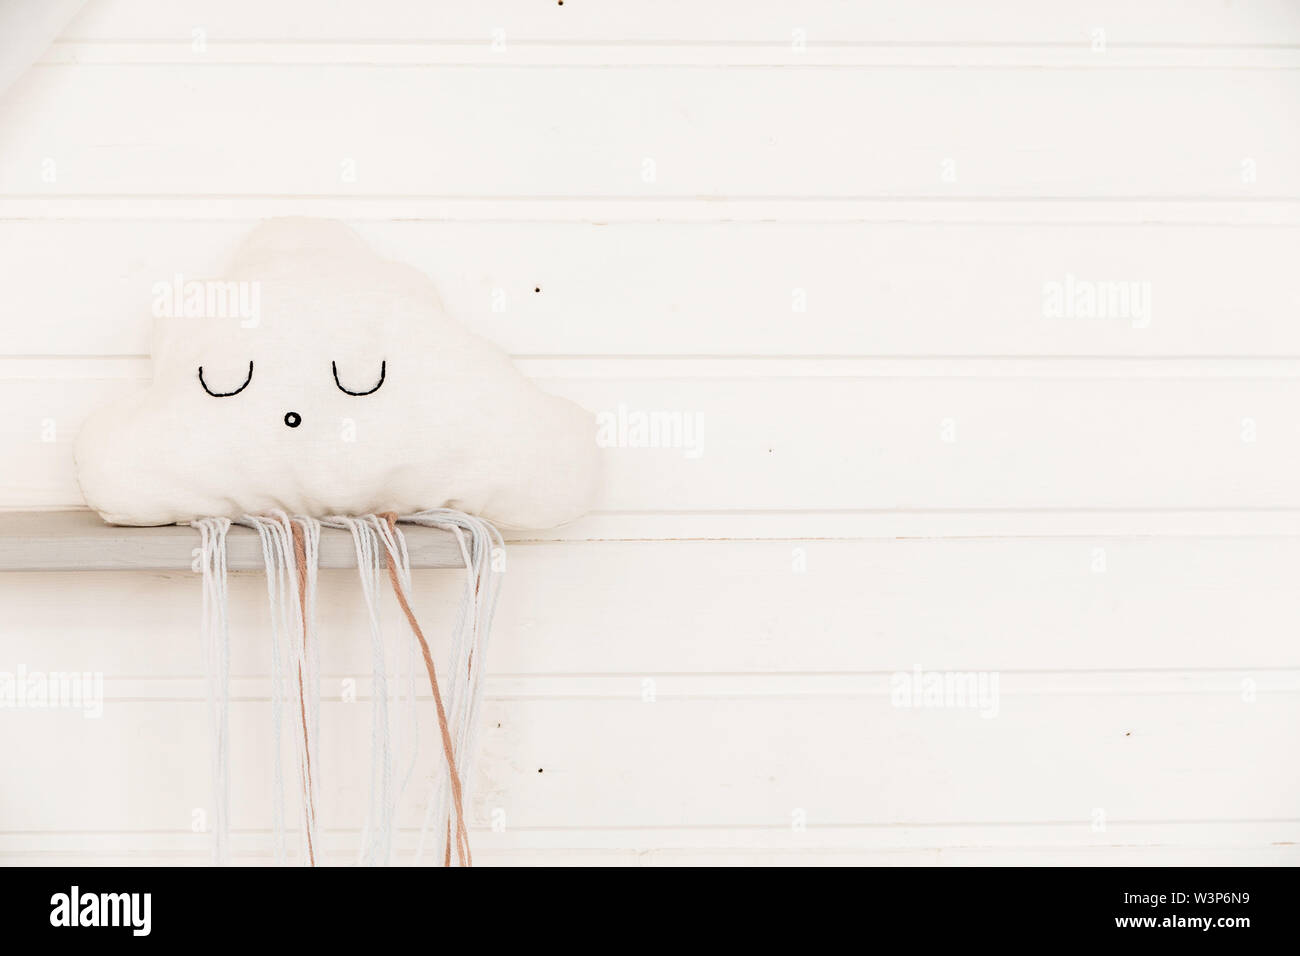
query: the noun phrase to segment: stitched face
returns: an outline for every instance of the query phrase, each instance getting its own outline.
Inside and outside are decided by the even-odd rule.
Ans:
[[[162,524],[211,515],[235,517],[278,509],[317,516],[453,507],[483,516],[505,527],[545,528],[571,520],[589,508],[598,470],[592,416],[571,403],[544,393],[520,374],[503,354],[444,315],[430,281],[410,267],[382,261],[342,224],[312,220],[276,220],[263,225],[247,240],[225,281],[228,303],[240,300],[257,308],[226,309],[226,318],[167,317],[156,320],[153,385],[94,414],[81,431],[76,448],[79,477],[87,502],[112,523]]]

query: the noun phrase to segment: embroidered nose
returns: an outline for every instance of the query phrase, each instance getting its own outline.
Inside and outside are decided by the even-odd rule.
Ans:
[[[288,427],[295,428],[299,426],[302,420],[300,414],[290,411],[284,417],[284,422]]]

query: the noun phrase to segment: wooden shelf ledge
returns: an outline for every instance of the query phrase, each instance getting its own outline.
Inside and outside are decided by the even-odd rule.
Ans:
[[[190,571],[200,539],[199,530],[186,526],[122,527],[105,524],[95,513],[87,511],[64,512],[0,512],[0,571]],[[412,568],[463,568],[460,551],[453,536],[441,530],[406,524],[402,526]],[[264,566],[259,535],[250,528],[232,526],[227,536],[228,566],[231,570],[262,570]],[[356,568],[355,549],[350,533],[325,527],[320,535],[319,564],[322,568]]]

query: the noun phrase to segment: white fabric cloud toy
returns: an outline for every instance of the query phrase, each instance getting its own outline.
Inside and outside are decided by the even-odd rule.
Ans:
[[[84,425],[74,447],[79,479],[86,502],[109,523],[145,526],[282,511],[313,516],[420,511],[443,506],[474,514],[507,528],[546,528],[569,522],[588,509],[595,494],[599,468],[593,416],[569,401],[547,394],[520,373],[506,355],[444,314],[431,280],[413,267],[383,260],[341,222],[285,218],[266,222],[247,239],[224,280],[198,286],[202,317],[185,317],[185,301],[170,303],[173,316],[155,319],[153,384],[94,413]]]

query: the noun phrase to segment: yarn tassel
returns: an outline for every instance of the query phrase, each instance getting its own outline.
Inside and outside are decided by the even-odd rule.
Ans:
[[[319,644],[316,626],[316,600],[320,523],[315,519],[304,517],[289,518],[281,512],[277,514],[291,538],[293,547],[294,587],[297,596],[293,647],[297,681],[301,747],[299,753],[300,777],[302,786],[304,825],[309,864],[316,867],[320,854],[316,810],[320,783],[319,736],[320,693]]]
[[[428,676],[437,714],[442,757],[425,810],[415,860],[421,861],[429,831],[433,832],[435,853],[449,867],[453,854],[461,865],[472,866],[465,809],[479,729],[488,639],[496,604],[505,545],[491,523],[450,509],[436,509],[401,518],[392,513],[320,520],[277,512],[270,516],[246,515],[236,523],[255,529],[261,544],[271,618],[274,858],[279,865],[287,862],[282,730],[286,709],[290,719],[300,792],[301,862],[314,866],[321,860],[316,813],[320,783],[320,674],[316,606],[321,524],[346,529],[352,534],[370,626],[372,654],[372,721],[371,794],[358,862],[379,866],[390,862],[397,806],[419,758],[414,685],[417,646]],[[229,781],[228,758],[229,660],[225,542],[230,520],[208,517],[191,523],[202,534],[201,563],[204,576],[203,630],[213,734],[214,862],[229,862]],[[440,683],[430,647],[411,607],[410,557],[398,521],[439,528],[454,535],[466,572],[452,643],[449,670]],[[411,755],[401,788],[394,787],[393,766],[396,748],[390,738],[389,685],[379,610],[380,564],[386,564],[391,587],[416,640],[406,642]],[[285,685],[297,688],[286,708]]]
[[[504,564],[504,545],[498,530],[485,520],[450,509],[436,509],[405,517],[404,521],[447,531],[455,535],[465,566],[465,583],[453,640],[451,678],[448,694],[449,721],[454,730],[454,747],[462,780],[472,780],[473,762],[476,753],[485,675],[487,646]],[[444,776],[438,782],[427,806],[416,854],[417,864],[422,856],[431,824],[446,820],[450,809],[448,779]],[[446,852],[444,841],[445,825],[435,827],[435,852]]]
[[[416,773],[420,748],[417,679],[417,641],[408,641],[403,644],[406,653],[396,653],[398,668],[397,682],[405,691],[405,719],[395,722],[398,733],[394,748],[395,753],[409,752],[407,763],[394,797],[394,815]],[[362,518],[382,544],[390,562],[396,569],[403,587],[409,593],[411,586],[409,559],[404,537],[399,532],[395,535],[386,523],[373,513]]]
[[[368,866],[386,866],[391,860],[393,826],[396,810],[396,799],[392,780],[393,760],[388,711],[389,693],[383,634],[379,614],[381,580],[380,571],[381,560],[377,534],[367,521],[344,516],[324,520],[325,525],[347,529],[353,538],[360,582],[369,620],[372,656],[372,733],[370,779],[370,795],[358,862]]]
[[[286,677],[297,691],[292,705],[287,708],[294,737],[300,796],[299,830],[302,842],[300,858],[305,865],[317,866],[319,845],[316,820],[316,795],[319,784],[319,762],[317,748],[319,721],[319,649],[315,634],[315,597],[320,523],[312,518],[291,518],[279,511],[272,517],[246,515],[240,523],[256,529],[262,541],[272,625],[272,712],[274,759],[273,786],[273,822],[277,863],[286,863],[284,832],[285,823],[281,735]]]
[[[283,644],[284,613],[281,599],[283,575],[281,571],[283,560],[274,524],[267,520],[253,516],[245,516],[239,523],[258,532],[262,550],[271,620],[271,700],[273,771],[272,778],[272,813],[273,853],[276,864],[282,866],[287,863],[286,831],[282,749],[282,730],[284,705]]]
[[[229,646],[226,537],[231,521],[224,518],[205,518],[191,523],[201,534],[200,565],[203,576],[202,648],[207,677],[209,720],[212,735],[211,748],[213,807],[211,826],[213,837],[212,857],[214,865],[223,866],[230,863],[229,702]]]
[[[451,830],[454,826],[457,861],[464,866],[472,865],[465,814],[461,772],[458,766],[453,730],[449,723],[430,647],[412,610],[409,601],[410,580],[409,563],[404,537],[397,526],[397,516],[391,512],[380,516],[386,526],[387,534],[380,533],[388,553],[388,567],[390,580],[396,597],[419,644],[428,674],[436,711],[443,750],[445,777],[450,788],[455,812],[447,821],[448,841],[444,855],[444,865],[451,865]]]

